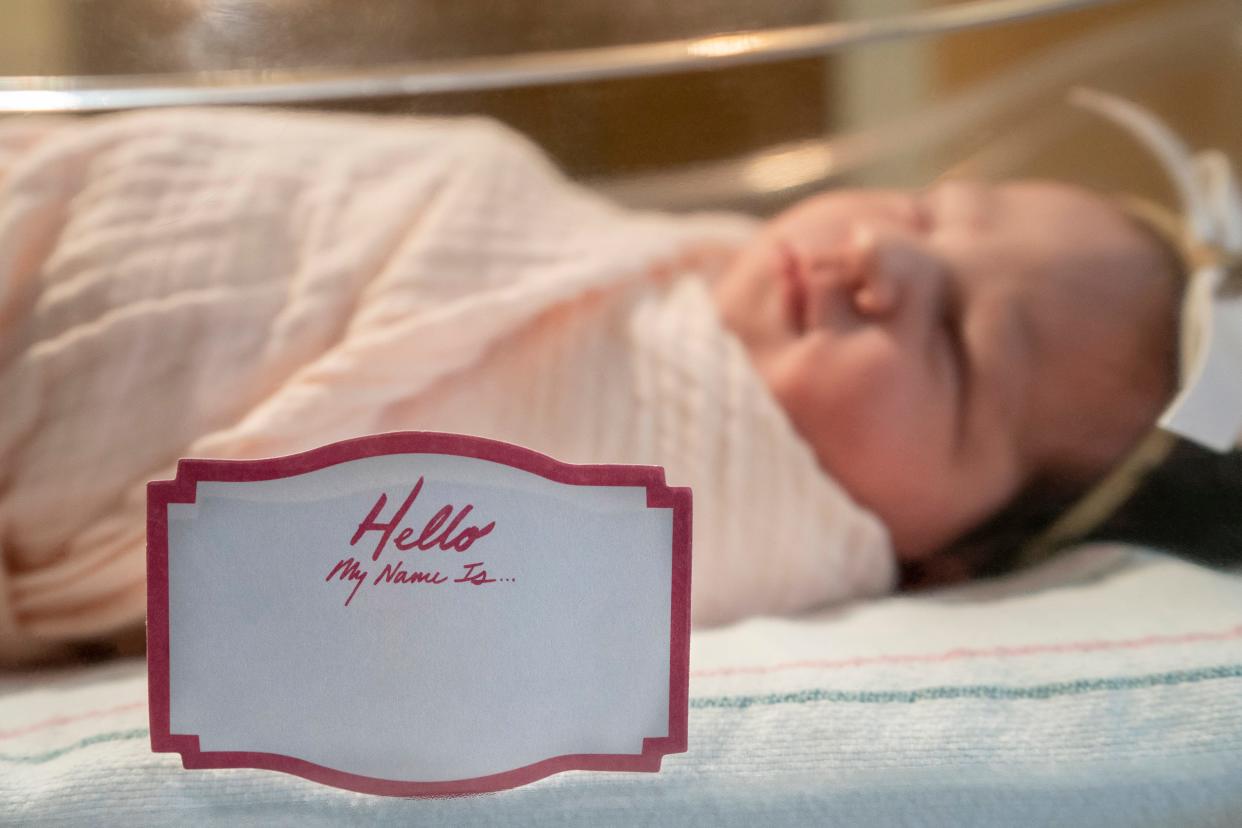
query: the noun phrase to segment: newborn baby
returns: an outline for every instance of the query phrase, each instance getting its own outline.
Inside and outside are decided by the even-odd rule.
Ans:
[[[945,549],[1028,490],[1078,492],[1113,465],[1151,426],[1176,387],[1176,313],[1181,289],[1174,255],[1150,230],[1106,199],[1069,185],[1031,181],[994,185],[948,180],[928,190],[835,192],[807,200],[769,223],[713,288],[725,321],[745,344],[757,367],[823,466],[860,502],[882,518],[900,560],[917,561]]]
[[[20,121],[0,128],[0,618],[0,658],[28,657],[140,624],[144,610],[145,482],[173,477],[178,457],[272,457],[363,434],[402,429],[456,431],[515,442],[572,463],[653,463],[695,494],[693,610],[696,623],[718,623],[757,613],[788,612],[891,590],[900,561],[930,559],[1043,479],[1083,485],[1110,465],[1147,429],[1172,388],[1176,279],[1162,247],[1109,202],[1064,185],[946,183],[922,192],[836,192],[808,200],[766,224],[738,215],[671,216],[622,210],[567,182],[533,146],[504,129],[478,121],[411,120],[216,110],[110,116],[84,122]]]

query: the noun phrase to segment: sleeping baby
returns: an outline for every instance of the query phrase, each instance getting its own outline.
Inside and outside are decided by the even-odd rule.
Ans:
[[[1043,485],[1083,490],[1141,440],[1176,387],[1178,268],[1165,243],[1109,200],[1062,184],[946,182],[923,191],[838,191],[809,199],[767,223],[736,215],[675,216],[622,209],[570,183],[525,139],[488,122],[214,110],[125,114],[82,121],[20,120],[0,126],[0,618],[0,658],[33,658],[142,625],[145,601],[145,482],[173,477],[178,457],[276,457],[363,434],[410,429],[462,432],[518,443],[567,462],[660,464],[670,484],[692,486],[695,496],[693,613],[696,623],[720,623],[759,613],[787,613],[892,590],[903,566],[951,559],[946,550]]]

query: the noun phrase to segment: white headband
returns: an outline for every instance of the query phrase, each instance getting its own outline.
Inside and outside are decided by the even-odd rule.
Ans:
[[[1193,154],[1175,133],[1151,112],[1130,101],[1097,91],[1082,88],[1071,91],[1070,101],[1110,119],[1131,134],[1158,159],[1178,192],[1182,213],[1181,251],[1188,262],[1188,278],[1184,295],[1179,344],[1181,371],[1178,393],[1158,421],[1161,428],[1216,451],[1225,452],[1242,443],[1242,194],[1228,158],[1216,149]]]

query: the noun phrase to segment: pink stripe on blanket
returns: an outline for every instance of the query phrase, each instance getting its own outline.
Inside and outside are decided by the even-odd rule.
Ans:
[[[1242,624],[1223,631],[1192,633],[1171,636],[1153,635],[1127,640],[1104,640],[980,648],[959,648],[944,652],[924,654],[900,654],[860,657],[832,660],[805,660],[766,665],[727,667],[691,671],[691,676],[697,678],[749,674],[760,674],[802,669],[843,669],[882,664],[935,663],[978,658],[1000,658],[1046,654],[1083,653],[1112,650],[1142,649],[1151,647],[1228,641],[1242,638]]]
[[[90,710],[79,714],[58,716],[33,723],[20,728],[0,731],[0,740],[18,737],[41,730],[81,721],[129,711],[137,709],[144,709],[148,703],[144,700],[129,703],[109,708]]]

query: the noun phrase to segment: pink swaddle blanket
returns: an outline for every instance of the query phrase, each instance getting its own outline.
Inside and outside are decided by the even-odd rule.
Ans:
[[[170,477],[178,457],[259,457],[285,454],[361,434],[400,429],[458,431],[517,442],[566,461],[664,465],[669,483],[695,488],[693,609],[696,622],[719,622],[758,612],[786,612],[890,589],[894,568],[885,530],[821,470],[715,313],[703,271],[666,266],[696,244],[740,245],[754,229],[753,220],[725,215],[680,217],[623,210],[566,181],[524,138],[476,120],[386,119],[247,111],[209,110],[128,114],[80,122],[19,122],[0,127],[0,642],[0,656],[14,658],[136,624],[144,616],[145,481]]]

